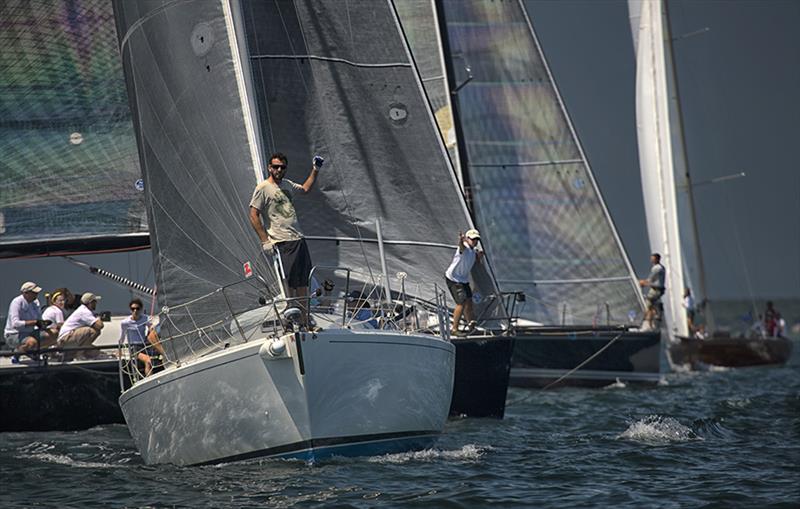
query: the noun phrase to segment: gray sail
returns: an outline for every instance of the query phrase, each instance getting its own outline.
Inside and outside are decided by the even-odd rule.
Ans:
[[[451,53],[469,64],[474,79],[458,91],[457,100],[468,175],[475,214],[502,291],[523,291],[528,297],[522,316],[545,324],[622,323],[641,315],[642,304],[632,271],[547,66],[522,2],[501,2],[445,0],[440,3]],[[455,81],[466,79],[455,65]]]
[[[268,2],[245,0],[242,7],[265,152],[280,151],[289,155],[289,178],[302,181],[308,173],[313,153],[321,154],[327,159],[313,192],[294,201],[303,230],[309,241],[313,260],[316,265],[347,266],[364,274],[373,284],[381,273],[376,222],[381,221],[389,278],[402,271],[428,286],[408,289],[421,298],[434,299],[430,289],[433,283],[444,286],[444,272],[453,255],[459,230],[464,231],[471,223],[459,187],[391,2],[366,0],[345,2],[325,1]],[[495,293],[492,281],[484,278],[478,293],[484,296]],[[390,281],[395,290],[399,282]]]
[[[271,298],[280,290],[248,221],[248,205],[256,180],[257,151],[253,147],[252,129],[248,120],[230,13],[226,11],[227,2],[205,2],[120,1],[114,3],[121,50],[147,193],[158,303],[162,312],[162,336],[172,338],[166,344],[170,360],[179,360],[210,349],[218,337],[229,337],[233,316],[260,306],[259,297]],[[247,279],[248,267],[254,275]]]
[[[449,154],[456,169],[459,169],[456,133],[452,112],[448,81],[444,65],[444,56],[441,45],[438,22],[433,0],[401,0],[394,3],[415,62]],[[457,177],[461,177],[458,170]]]
[[[128,106],[111,4],[103,0],[31,2],[21,0],[1,2],[0,70],[0,174],[0,257],[28,256],[143,247],[149,242],[143,190],[130,110]]]

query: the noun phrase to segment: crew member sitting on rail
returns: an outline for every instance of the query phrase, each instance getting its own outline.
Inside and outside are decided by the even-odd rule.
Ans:
[[[151,335],[147,329],[152,329],[152,322],[149,316],[144,314],[142,301],[135,297],[129,304],[131,315],[123,320],[120,324],[121,334],[119,340],[121,345],[126,338],[131,351],[131,356],[144,364],[144,376],[149,376],[153,370],[153,358],[157,352],[164,354],[159,342],[151,343]]]

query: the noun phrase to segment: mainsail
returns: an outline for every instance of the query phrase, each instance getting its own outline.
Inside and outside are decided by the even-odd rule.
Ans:
[[[149,242],[139,162],[122,71],[111,4],[103,0],[55,0],[51,2],[29,2],[20,0],[3,2],[0,11],[0,157],[0,257],[35,256],[145,247]]]
[[[474,214],[502,291],[522,291],[528,298],[521,317],[547,324],[625,323],[642,314],[642,300],[630,265],[550,73],[523,3],[446,0],[437,3],[455,82],[463,83],[469,78],[464,68],[471,69],[471,81],[459,89],[456,98],[462,135],[461,170],[467,172]]]
[[[275,150],[287,153],[290,167],[288,178],[304,179],[314,152],[326,157],[315,191],[294,201],[316,265],[345,266],[364,274],[363,282],[386,284],[382,274],[408,273],[409,279],[426,285],[406,288],[420,298],[434,300],[433,283],[443,284],[443,273],[451,258],[458,232],[471,226],[458,185],[390,2],[221,2],[118,2],[114,4],[146,187],[158,296],[173,358],[182,359],[214,347],[212,339],[232,327],[233,317],[280,293],[279,285],[249,224],[247,210],[254,186],[263,176],[261,159]],[[478,287],[483,298],[497,293],[484,272]],[[379,229],[387,270],[382,269]],[[255,275],[245,281],[246,267]],[[227,293],[218,289],[235,284]]]
[[[408,290],[418,297],[433,300],[432,284],[444,285],[444,271],[451,259],[459,230],[464,232],[471,224],[463,198],[391,1],[319,2],[266,2],[246,0],[242,3],[259,120],[266,152],[280,151],[289,155],[290,177],[304,179],[314,152],[327,157],[314,193],[294,201],[316,265],[347,266],[364,274],[374,283],[382,280],[377,226],[380,222],[390,286],[397,290],[396,272],[404,272],[421,285]],[[480,297],[496,294],[492,281],[483,274],[478,284]]]

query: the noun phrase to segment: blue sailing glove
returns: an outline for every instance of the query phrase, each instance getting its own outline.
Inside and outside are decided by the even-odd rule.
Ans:
[[[322,167],[324,163],[324,158],[319,155],[315,155],[313,159],[313,165],[318,169]]]

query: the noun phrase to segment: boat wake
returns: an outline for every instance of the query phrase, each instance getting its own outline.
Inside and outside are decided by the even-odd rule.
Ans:
[[[60,464],[78,468],[90,468],[94,469],[107,468],[125,468],[128,466],[126,460],[116,464],[103,462],[76,460],[64,454],[44,453],[24,457],[26,459],[37,459],[43,462]]]
[[[672,417],[664,417],[656,415],[650,415],[630,425],[618,438],[653,445],[662,445],[672,443],[685,442],[695,440],[703,440],[695,432]]]
[[[485,453],[492,450],[491,446],[468,444],[457,450],[448,450],[428,449],[420,451],[392,454],[372,457],[367,461],[383,464],[400,464],[412,462],[434,462],[442,460],[449,461],[465,461],[469,462],[476,461],[483,457]]]
[[[45,463],[59,464],[79,468],[124,468],[128,466],[131,460],[132,454],[120,454],[103,445],[98,447],[91,444],[84,443],[74,449],[81,449],[70,454],[58,450],[57,445],[43,442],[34,442],[19,449],[19,453],[15,456],[20,459],[35,460]],[[74,456],[83,456],[83,459],[78,459]]]

